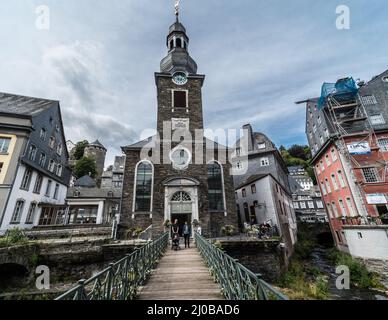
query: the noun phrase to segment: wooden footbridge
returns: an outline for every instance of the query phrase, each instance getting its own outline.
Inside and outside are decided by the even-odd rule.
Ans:
[[[151,242],[115,263],[88,280],[81,280],[75,287],[55,300],[133,300],[137,299],[144,300],[287,300],[287,298],[270,285],[261,279],[259,275],[253,273],[200,235],[195,233],[195,248],[174,251],[170,250],[168,233]]]

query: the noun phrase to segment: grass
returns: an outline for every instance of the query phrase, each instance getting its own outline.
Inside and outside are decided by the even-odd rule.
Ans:
[[[24,245],[28,243],[28,239],[23,232],[23,231],[17,228],[13,228],[15,229],[10,229],[7,233],[5,237],[0,238],[0,248],[5,248],[18,245]]]
[[[306,267],[298,260],[294,259],[291,263],[288,271],[284,274],[282,276],[279,282],[279,286],[283,289],[282,291],[292,300],[325,300],[329,298],[328,280],[321,274],[317,268]]]
[[[294,249],[294,253],[290,263],[288,271],[282,275],[279,281],[279,285],[282,291],[292,300],[325,300],[329,299],[329,290],[328,279],[321,272],[318,268],[309,264],[309,260],[314,249],[318,245],[315,237],[312,232],[311,228],[302,224],[299,228],[298,235],[298,241]]]
[[[381,282],[380,277],[377,273],[370,272],[364,264],[360,261],[354,258],[350,255],[342,252],[336,249],[332,249],[328,252],[327,256],[331,263],[337,266],[347,266],[350,271],[350,281],[351,285],[355,286],[362,289],[383,289],[384,287]]]

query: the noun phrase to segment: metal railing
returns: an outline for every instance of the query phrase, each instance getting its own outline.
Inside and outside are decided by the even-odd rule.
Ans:
[[[115,263],[110,264],[109,267],[87,280],[80,280],[76,286],[64,294],[54,300],[132,300],[136,298],[138,292],[138,288],[143,285],[150,275],[156,265],[167,249],[169,237],[168,233],[166,233],[154,241],[147,244],[136,250],[122,259]]]
[[[223,294],[227,300],[288,300],[288,298],[263,280],[256,274],[248,269],[197,233],[195,233],[195,239],[197,247],[210,270],[211,273],[217,283],[221,286]]]

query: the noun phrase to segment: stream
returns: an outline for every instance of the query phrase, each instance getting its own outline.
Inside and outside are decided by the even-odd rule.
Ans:
[[[330,264],[326,257],[328,249],[324,247],[317,247],[313,252],[311,256],[311,261],[312,265],[316,267],[320,270],[322,274],[329,276],[329,292],[331,300],[388,300],[388,296],[383,295],[379,292],[367,289],[352,288],[349,290],[341,290],[337,289],[336,284],[336,280],[338,276],[335,272],[335,268]]]

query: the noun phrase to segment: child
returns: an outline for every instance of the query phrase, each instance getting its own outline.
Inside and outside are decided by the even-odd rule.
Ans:
[[[175,234],[173,239],[172,242],[173,250],[174,248],[176,252],[177,251],[179,247],[179,241],[180,243],[179,235],[177,234]]]

